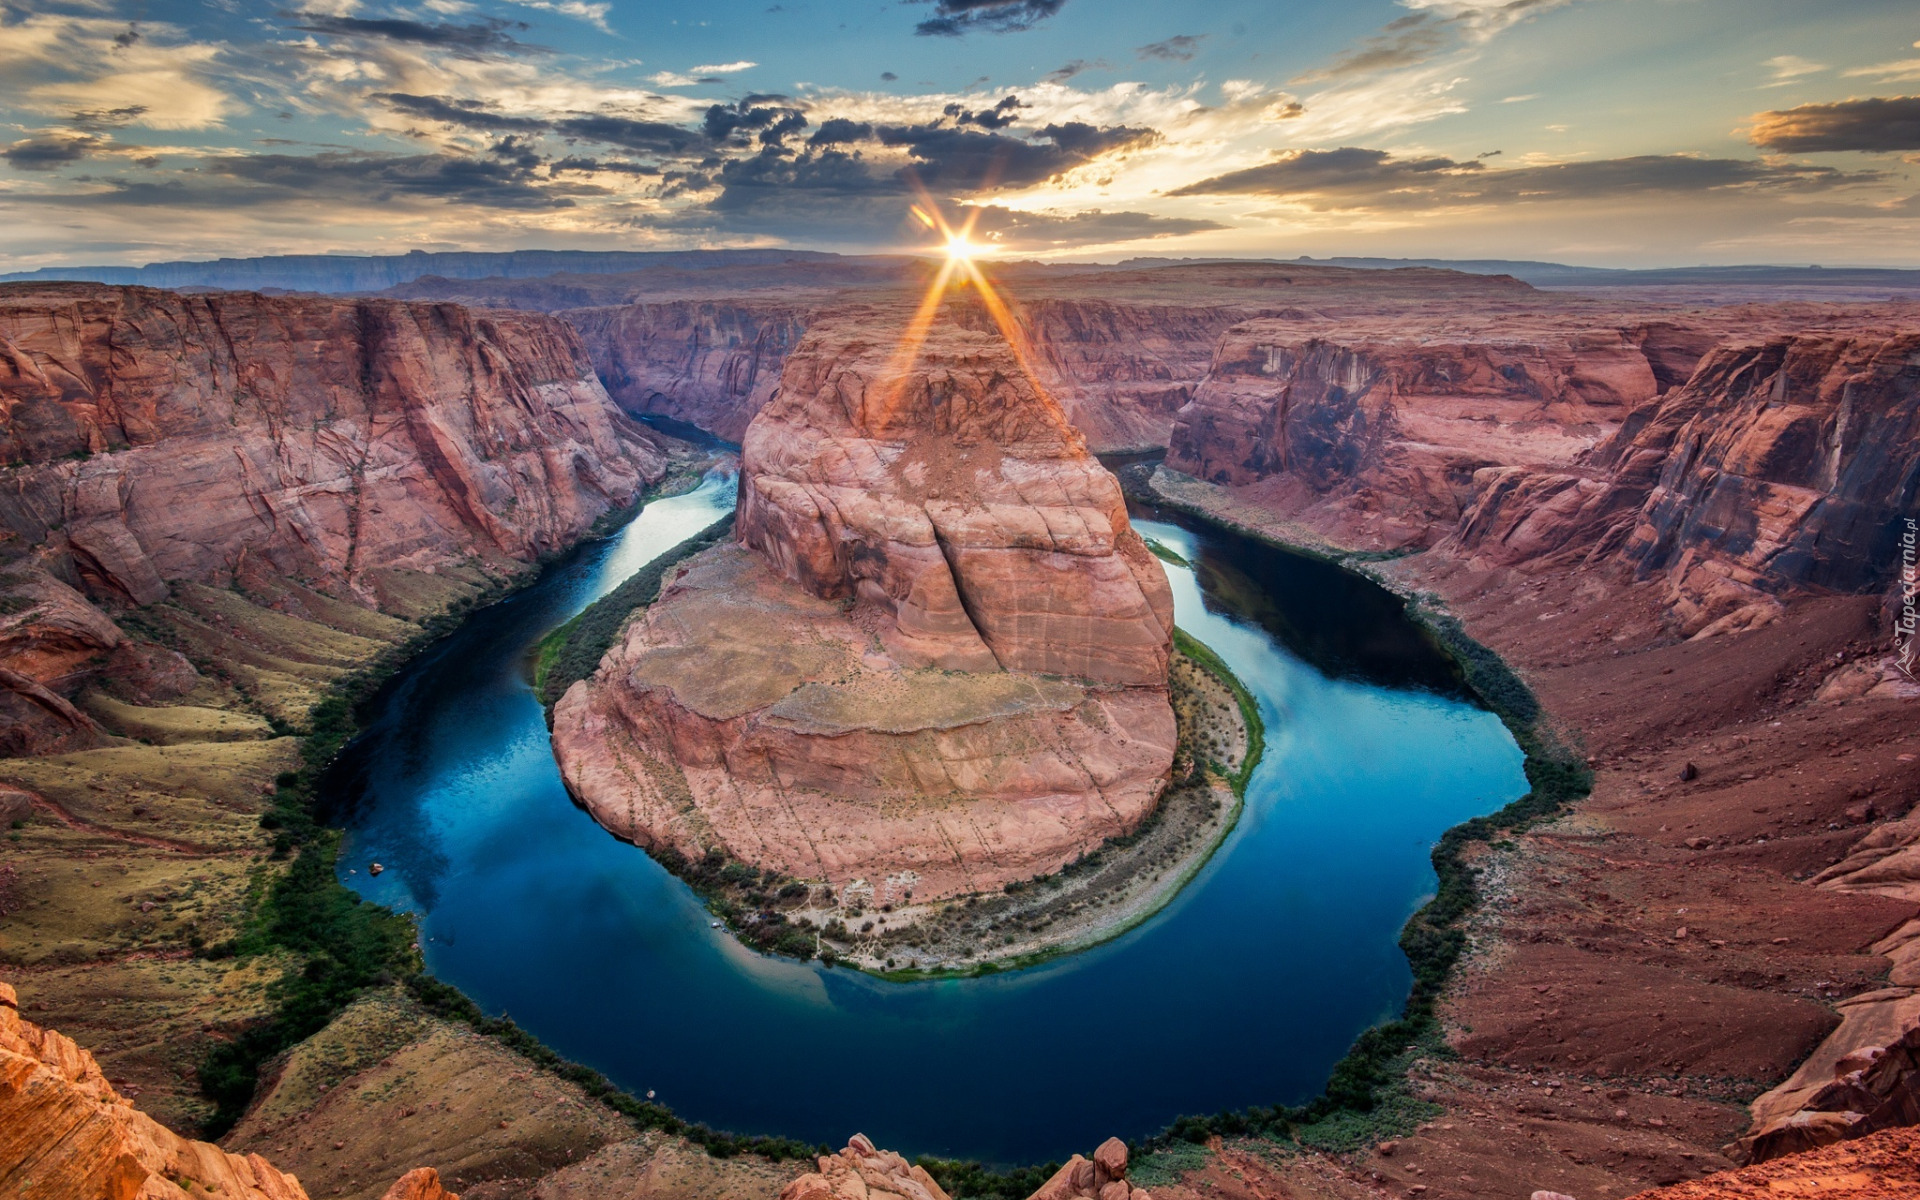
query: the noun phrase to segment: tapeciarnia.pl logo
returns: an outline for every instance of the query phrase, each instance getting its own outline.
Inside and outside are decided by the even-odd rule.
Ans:
[[[1898,667],[1911,680],[1916,679],[1914,671],[1917,650],[1920,646],[1916,641],[1916,628],[1920,626],[1920,614],[1916,610],[1916,600],[1920,594],[1920,573],[1916,568],[1916,546],[1920,539],[1920,523],[1911,517],[1906,519],[1901,541],[1902,564],[1900,573],[1902,606],[1894,628]]]

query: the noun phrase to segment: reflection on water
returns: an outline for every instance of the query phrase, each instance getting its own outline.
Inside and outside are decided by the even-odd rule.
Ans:
[[[1141,512],[1141,528],[1199,566],[1169,569],[1180,624],[1219,652],[1254,690],[1269,726],[1268,753],[1250,783],[1244,819],[1202,875],[1156,918],[1103,947],[1033,969],[967,981],[903,984],[753,954],[717,929],[683,886],[575,808],[560,783],[523,666],[530,644],[640,565],[727,511],[732,481],[713,478],[696,494],[654,504],[618,536],[583,548],[531,589],[482,612],[388,686],[328,785],[348,837],[345,878],[367,897],[420,913],[429,967],[494,1012],[506,1012],[556,1049],[713,1126],[838,1144],[858,1129],[891,1148],[1015,1162],[1059,1158],[1113,1135],[1147,1134],[1180,1113],[1301,1100],[1316,1092],[1357,1031],[1397,1011],[1410,981],[1397,930],[1433,883],[1426,853],[1446,826],[1498,807],[1524,790],[1519,752],[1494,717],[1462,701],[1450,669],[1385,594],[1334,569]],[[391,868],[375,879],[363,870],[375,858]]]

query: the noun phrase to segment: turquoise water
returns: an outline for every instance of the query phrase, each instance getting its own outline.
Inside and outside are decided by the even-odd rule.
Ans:
[[[654,503],[618,535],[581,547],[530,588],[480,613],[397,677],[372,703],[367,730],[344,754],[326,789],[337,822],[348,831],[342,878],[368,898],[419,914],[429,968],[494,1013],[504,1012],[560,1052],[713,1127],[839,1144],[857,1130],[898,1151],[1030,1163],[1086,1150],[1109,1135],[1147,1135],[1180,1114],[1308,1099],[1360,1029],[1396,1014],[1411,982],[1397,930],[1433,887],[1429,848],[1447,826],[1499,807],[1525,790],[1520,752],[1497,720],[1461,697],[1452,670],[1380,588],[1324,564],[1140,511],[1140,528],[1196,565],[1168,568],[1180,624],[1227,660],[1256,695],[1267,723],[1267,754],[1250,783],[1242,821],[1198,878],[1158,916],[1106,945],[1035,968],[976,980],[900,984],[751,953],[717,929],[689,891],[638,850],[603,833],[562,788],[525,667],[537,639],[659,553],[729,511],[734,481],[714,474],[693,494]]]

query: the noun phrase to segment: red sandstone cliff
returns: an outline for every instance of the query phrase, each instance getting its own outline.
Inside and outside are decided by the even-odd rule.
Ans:
[[[63,1035],[21,1019],[13,986],[0,982],[0,1191],[12,1200],[180,1200],[211,1195],[227,1200],[307,1200],[308,1194],[296,1177],[280,1172],[259,1154],[233,1155],[212,1144],[181,1138],[136,1108],[107,1081],[93,1055]],[[408,1171],[386,1194],[386,1200],[459,1200],[442,1187],[433,1168]]]
[[[1195,399],[1175,417],[1167,461],[1171,468],[1223,486],[1263,483],[1266,499],[1336,528],[1338,536],[1380,546],[1427,545],[1455,522],[1473,499],[1475,471],[1495,465],[1569,463],[1596,445],[1661,385],[1656,371],[1632,329],[1589,327],[1581,318],[1549,312],[1472,315],[1446,309],[1337,320],[1318,318],[1250,320],[1225,335]]]
[[[554,708],[554,747],[569,786],[603,825],[638,843],[695,857],[714,851],[802,878],[826,879],[841,896],[934,898],[987,890],[1050,871],[1146,818],[1168,779],[1176,732],[1166,690],[1172,603],[1164,574],[1128,523],[1118,486],[998,337],[939,323],[910,363],[896,357],[897,325],[871,317],[810,330],[745,439],[739,527],[742,542],[692,559],[633,622],[592,678],[575,685]]]
[[[1920,441],[1920,334],[1786,337],[1714,351],[1685,386],[1634,413],[1611,440],[1565,472],[1495,469],[1475,479],[1478,497],[1453,539],[1458,551],[1495,562],[1612,558],[1629,563],[1641,577],[1665,578],[1667,602],[1681,633],[1744,628],[1776,617],[1779,596],[1795,590],[1864,591],[1880,586],[1898,566],[1901,519],[1911,512]]]
[[[295,578],[378,607],[408,574],[464,564],[506,566],[558,549],[665,472],[661,444],[618,412],[598,383],[571,327],[541,314],[472,312],[455,306],[231,294],[198,296],[90,284],[0,287],[0,497],[0,672],[0,753],[42,753],[89,744],[97,730],[67,701],[81,673],[101,667],[136,691],[166,695],[165,676],[193,673],[177,655],[132,643],[75,588],[106,606],[153,604],[181,580],[223,585],[242,578]]]
[[[813,318],[817,302],[747,299],[739,301],[688,300],[569,310],[559,314],[577,329],[610,396],[631,414],[656,413],[697,426],[730,441],[740,441],[752,419],[777,386],[784,362]]]
[[[0,453],[11,465],[0,488],[1,552],[48,546],[66,554],[88,586],[142,604],[161,597],[171,579],[225,580],[254,558],[279,575],[343,584],[372,599],[367,571],[480,558],[524,559],[557,548],[663,472],[663,454],[609,404],[569,327],[534,314],[472,312],[455,306],[228,294],[190,297],[145,289],[73,285],[0,288]]]

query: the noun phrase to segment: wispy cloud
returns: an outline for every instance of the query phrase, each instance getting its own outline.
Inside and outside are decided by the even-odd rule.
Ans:
[[[1829,69],[1827,65],[1810,61],[1795,55],[1778,55],[1765,60],[1761,65],[1770,71],[1771,81],[1760,86],[1771,88],[1786,86],[1798,83],[1809,76],[1821,73]]]

